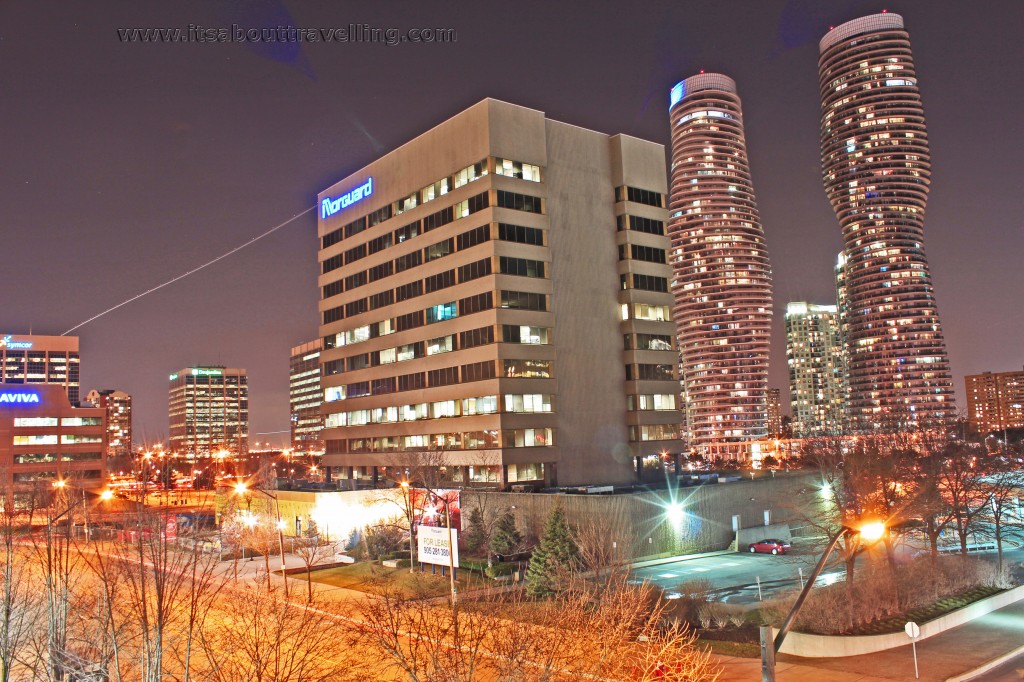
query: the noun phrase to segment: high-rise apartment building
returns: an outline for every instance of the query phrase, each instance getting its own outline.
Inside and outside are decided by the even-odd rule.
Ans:
[[[733,79],[718,73],[701,73],[678,83],[670,93],[670,113],[672,148],[671,193],[669,230],[673,273],[674,313],[685,383],[687,418],[691,445],[703,454],[743,454],[745,441],[766,436],[766,398],[772,310],[771,272],[748,164],[740,99]]]
[[[70,403],[65,388],[56,384],[19,384],[0,384],[0,486],[6,491],[13,491],[15,504],[19,506],[45,505],[56,481],[62,481],[73,488],[93,488],[104,484],[106,453],[105,410],[96,408],[77,408]]]
[[[320,378],[321,373],[320,356],[323,344],[321,338],[292,348],[290,358],[289,387],[291,446],[294,450],[304,452],[323,451],[323,441],[320,435],[324,424],[320,409],[324,399]]]
[[[767,434],[769,437],[778,438],[782,436],[782,424],[781,391],[777,388],[768,388],[766,396]]]
[[[246,370],[219,366],[199,366],[181,369],[169,376],[169,439],[171,452],[192,457],[210,456],[222,451],[238,454],[248,453],[248,388]]]
[[[990,372],[965,376],[967,396],[968,418],[973,429],[981,434],[986,434],[1002,432],[1008,429],[1024,429],[1024,370],[994,373]]]
[[[790,393],[794,436],[809,437],[842,433],[846,425],[846,375],[845,352],[840,331],[840,319],[836,305],[819,305],[802,302],[788,303],[785,318],[787,363],[789,371]]]
[[[400,147],[319,194],[319,215],[322,354],[326,451],[324,462],[337,477],[384,476],[399,479],[416,463],[442,465],[456,482],[494,486],[627,483],[633,481],[639,458],[680,452],[678,391],[667,256],[664,149],[661,145],[621,135],[611,136],[547,119],[542,112],[486,99]]]
[[[909,37],[900,14],[884,13],[856,19],[834,28],[820,40],[821,154],[825,189],[841,226],[844,243],[843,271],[848,310],[846,317],[851,417],[860,428],[875,426],[890,418],[928,421],[949,417],[954,413],[951,375],[924,246],[924,219],[930,179],[930,157],[926,127]]]
[[[89,391],[86,397],[86,403],[106,410],[107,438],[107,457],[128,456],[132,449],[132,399],[130,395],[122,391],[109,389],[105,390],[94,390]]]
[[[71,404],[76,406],[80,399],[80,372],[79,337],[73,336],[17,335],[0,333],[0,383],[15,385],[59,385],[63,387]]]

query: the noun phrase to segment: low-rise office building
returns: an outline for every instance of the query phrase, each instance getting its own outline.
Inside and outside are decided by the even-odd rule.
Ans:
[[[56,385],[29,386],[17,384],[0,384],[0,482],[6,491],[13,491],[24,504],[29,503],[27,497],[33,493],[46,494],[55,481],[64,481],[73,487],[94,488],[101,486],[105,481],[106,445],[105,410],[100,408],[80,408],[72,406],[63,387]]]
[[[631,483],[647,459],[681,452],[677,354],[669,288],[665,155],[662,145],[622,135],[612,136],[547,119],[543,112],[486,99],[333,185],[319,195],[321,325],[326,454],[323,461],[336,477],[403,477],[417,462],[443,467],[454,482],[492,486]]]

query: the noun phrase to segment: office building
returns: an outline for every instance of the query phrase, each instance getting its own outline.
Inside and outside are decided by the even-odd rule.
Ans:
[[[859,428],[873,428],[888,420],[927,422],[954,416],[951,374],[924,245],[924,223],[930,179],[930,157],[926,125],[909,39],[900,14],[884,13],[856,19],[834,28],[820,40],[821,147],[824,187],[843,231],[847,345],[851,417]]]
[[[106,444],[105,410],[101,408],[78,408],[71,405],[64,387],[56,384],[0,384],[0,482],[8,492],[13,490],[17,505],[46,504],[55,481],[64,481],[73,488],[95,488],[104,484]]]
[[[844,346],[841,338],[839,313],[836,305],[819,305],[802,302],[787,303],[785,319],[787,361],[789,373],[791,407],[793,419],[793,434],[798,437],[809,437],[840,434],[846,427],[845,407],[847,391]]]
[[[211,456],[223,451],[235,454],[248,453],[248,391],[246,370],[213,365],[183,368],[169,376],[169,434],[170,448],[173,453],[196,457]]]
[[[320,379],[320,357],[322,346],[322,340],[318,339],[292,348],[290,358],[289,387],[291,446],[296,452],[320,452],[324,449],[321,434],[323,423],[321,412],[323,397]]]
[[[671,90],[670,111],[672,146],[671,196],[669,229],[673,274],[674,314],[681,353],[690,443],[700,454],[746,456],[748,449],[744,442],[766,436],[766,400],[772,309],[771,271],[748,164],[740,99],[733,79],[718,73],[702,73],[681,81]]]
[[[326,464],[340,477],[384,476],[400,480],[415,462],[436,462],[458,483],[493,487],[631,483],[642,458],[680,452],[678,390],[668,284],[664,151],[661,145],[621,135],[610,136],[545,118],[544,113],[488,98],[405,144],[319,194],[320,269]]]
[[[15,385],[59,385],[63,387],[72,406],[79,404],[80,380],[79,338],[74,336],[17,335],[0,333],[0,383]]]
[[[86,403],[94,407],[106,409],[107,438],[107,457],[128,456],[132,450],[132,396],[122,391],[109,389],[105,390],[97,390],[93,389],[87,394]]]
[[[778,438],[782,436],[782,422],[781,391],[777,388],[769,388],[766,395],[767,433],[768,437],[773,438]]]
[[[1024,429],[1024,370],[994,373],[990,372],[965,376],[967,396],[968,418],[973,429],[980,434],[985,435],[995,433],[1002,437],[1007,429]]]

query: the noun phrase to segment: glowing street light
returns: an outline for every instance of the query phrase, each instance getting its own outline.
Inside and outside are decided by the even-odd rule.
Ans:
[[[798,613],[822,571],[830,554],[841,539],[848,536],[857,536],[861,539],[873,543],[881,539],[887,533],[887,526],[883,521],[875,520],[862,523],[858,528],[844,526],[830,539],[829,543],[783,623],[773,641],[771,639],[771,626],[761,626],[762,682],[775,682],[775,656],[792,626]]]
[[[250,491],[264,495],[274,501],[277,520],[276,526],[278,531],[281,562],[281,571],[284,584],[284,589],[285,597],[288,598],[288,586],[283,537],[283,530],[285,526],[281,517],[278,497],[258,487],[253,486]],[[234,487],[236,494],[245,495],[247,500],[251,503],[249,496],[250,488],[244,481],[239,481]],[[268,573],[268,591],[270,577]]]
[[[102,501],[109,501],[113,499],[114,495],[113,491],[109,489],[105,489],[100,493],[99,498]]]

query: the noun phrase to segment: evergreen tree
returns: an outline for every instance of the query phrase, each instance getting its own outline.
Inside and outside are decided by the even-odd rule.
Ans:
[[[467,529],[463,537],[463,541],[467,552],[472,553],[487,544],[487,534],[482,510],[478,507],[475,507],[469,512]]]
[[[498,518],[490,540],[490,549],[492,553],[499,555],[506,555],[514,553],[521,547],[523,538],[516,526],[514,515],[511,510],[506,510]]]
[[[526,575],[527,594],[532,597],[544,597],[552,595],[558,590],[560,578],[577,567],[579,559],[578,549],[572,537],[561,504],[556,504],[549,515],[538,547],[534,549]]]

